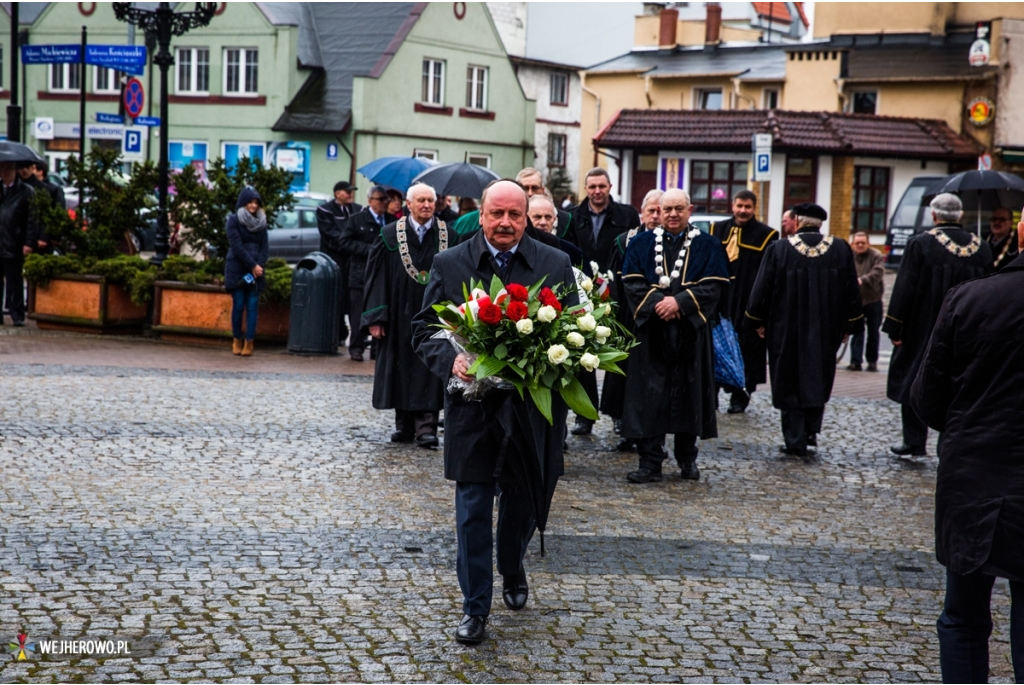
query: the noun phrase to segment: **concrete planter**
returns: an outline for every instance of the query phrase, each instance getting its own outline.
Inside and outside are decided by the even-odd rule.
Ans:
[[[28,317],[36,321],[39,329],[63,330],[94,333],[134,333],[141,332],[146,319],[147,307],[134,304],[122,286],[107,283],[104,277],[89,275],[76,275],[68,274],[52,279],[45,287],[30,284],[28,299]]]
[[[196,285],[173,281],[156,281],[154,294],[153,330],[164,340],[196,344],[227,345],[232,341],[231,319],[232,297],[222,286],[206,285]],[[288,338],[290,308],[286,305],[260,304],[257,324],[257,340],[276,343],[286,343]]]

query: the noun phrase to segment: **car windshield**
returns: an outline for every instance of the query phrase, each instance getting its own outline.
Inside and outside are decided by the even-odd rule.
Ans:
[[[929,184],[912,184],[905,192],[893,215],[891,226],[913,227],[918,225],[918,218],[922,203],[922,199]],[[927,210],[921,218],[921,226],[932,227],[931,214]]]

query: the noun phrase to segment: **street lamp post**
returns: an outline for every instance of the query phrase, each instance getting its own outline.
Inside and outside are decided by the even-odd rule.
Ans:
[[[169,227],[167,203],[169,180],[168,105],[168,71],[175,61],[170,51],[171,36],[181,36],[191,29],[208,25],[215,13],[218,2],[196,2],[196,11],[179,13],[174,12],[169,2],[161,2],[156,10],[146,10],[133,7],[133,3],[113,2],[113,9],[117,19],[139,27],[150,37],[155,37],[159,49],[153,60],[160,68],[160,106],[159,209],[155,245],[156,253],[151,262],[159,266],[169,254]]]

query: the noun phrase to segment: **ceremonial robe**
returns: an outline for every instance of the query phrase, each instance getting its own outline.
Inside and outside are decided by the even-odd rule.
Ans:
[[[1011,229],[1007,236],[1003,240],[995,241],[990,241],[990,248],[994,257],[994,270],[998,272],[1015,260],[1019,253],[1017,229]]]
[[[932,230],[916,235],[908,240],[886,314],[882,329],[891,339],[902,341],[893,351],[887,379],[887,398],[905,405],[910,402],[910,389],[918,370],[944,298],[950,288],[965,281],[990,273],[993,267],[993,259],[988,243],[972,241],[972,234],[956,224],[939,224]],[[967,247],[974,245],[974,250],[969,256],[957,256],[955,248],[946,248],[939,239],[938,235],[945,235],[952,241],[951,245]]]
[[[640,345],[630,351],[630,374],[626,377],[622,435],[631,439],[684,433],[706,438],[717,437],[712,329],[717,320],[719,302],[729,282],[728,262],[721,244],[702,232],[694,237],[685,255],[681,275],[664,288],[660,287],[655,262],[656,233],[649,231],[637,235],[630,243],[624,257],[622,283],[628,308],[634,320],[634,332]],[[663,240],[665,270],[670,273],[687,237],[685,230],[676,237],[665,231]],[[681,319],[663,321],[654,311],[656,304],[672,296],[680,306]]]
[[[625,292],[622,286],[622,265],[628,245],[637,234],[644,229],[640,227],[617,236],[608,263],[608,271],[615,277],[609,284],[610,299],[616,306],[616,319],[628,330],[632,331],[634,322],[632,313],[625,298]],[[624,405],[626,376],[613,373],[605,373],[601,394],[600,407],[601,412],[615,419],[621,419]],[[628,374],[628,359],[618,363],[620,368]]]
[[[765,340],[745,327],[745,311],[767,247],[779,238],[779,232],[753,218],[741,227],[736,223],[734,217],[712,225],[710,233],[721,241],[726,248],[730,272],[730,285],[721,308],[723,315],[730,319],[738,335],[744,362],[747,391],[752,392],[756,385],[764,383],[766,379],[765,368],[766,347]]]
[[[748,327],[755,336],[757,327],[765,326],[773,405],[783,410],[824,408],[830,397],[836,371],[836,353],[846,334],[859,332],[863,325],[861,297],[852,251],[844,240],[823,236],[814,229],[806,229],[768,246],[758,275],[753,285],[746,314]],[[811,256],[826,240],[831,243],[822,255]]]
[[[386,333],[378,342],[374,380],[372,406],[377,409],[393,409],[412,412],[439,411],[443,403],[443,383],[425,366],[412,347],[412,318],[420,311],[427,283],[418,283],[407,271],[401,259],[396,221],[381,228],[379,239],[374,243],[367,260],[362,326],[383,325]],[[412,264],[416,271],[429,272],[440,245],[437,219],[433,219],[421,243],[411,222],[407,220],[406,237]],[[449,248],[458,241],[458,235],[447,230]]]

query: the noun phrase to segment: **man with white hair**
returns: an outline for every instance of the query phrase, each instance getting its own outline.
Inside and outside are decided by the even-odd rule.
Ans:
[[[711,330],[717,319],[720,299],[729,283],[728,258],[720,241],[689,225],[691,206],[687,192],[673,188],[661,195],[662,226],[636,235],[627,247],[622,268],[622,286],[639,345],[631,351],[622,418],[622,437],[635,439],[640,467],[626,476],[631,483],[661,482],[666,433],[674,433],[674,455],[684,480],[699,480],[697,439],[717,438],[714,367]]]
[[[819,233],[828,213],[817,204],[805,203],[792,208],[798,227],[795,235],[768,244],[746,308],[747,328],[766,340],[773,406],[781,411],[781,423],[785,444],[779,451],[806,459],[809,446],[817,446],[817,435],[821,429],[824,408],[830,398],[836,370],[836,353],[845,336],[859,331],[863,324],[861,297],[852,251],[846,241]]]
[[[926,455],[927,426],[916,414],[910,404],[911,386],[917,374],[946,292],[955,285],[992,272],[993,260],[989,245],[961,226],[963,210],[960,198],[950,193],[942,193],[929,203],[935,228],[914,236],[908,240],[882,328],[892,341],[894,348],[888,372],[887,397],[901,404],[903,443],[890,448],[899,457]]]
[[[458,242],[458,234],[449,230],[445,222],[434,216],[437,193],[428,185],[417,183],[408,189],[406,199],[410,214],[384,226],[367,259],[364,302],[361,323],[377,341],[377,350],[372,405],[375,409],[395,409],[397,430],[391,435],[391,442],[415,442],[424,449],[439,445],[437,435],[438,414],[443,404],[444,383],[430,372],[414,351],[412,345],[412,319],[420,311],[434,257]]]

